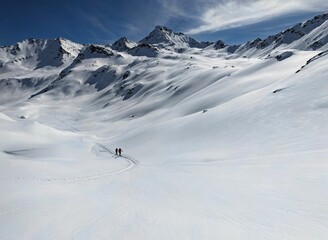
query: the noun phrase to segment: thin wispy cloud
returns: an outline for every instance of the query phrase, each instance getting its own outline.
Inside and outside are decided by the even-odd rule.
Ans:
[[[188,0],[190,1],[182,0],[158,0],[158,2],[163,9],[163,14],[165,14],[167,20],[172,17],[182,17],[190,19],[198,19],[197,13],[202,11],[206,9],[206,6],[209,6],[209,3],[211,3],[211,0],[203,2],[203,4],[199,4],[201,0]]]
[[[328,2],[321,0],[288,0],[290,1],[282,0],[250,0],[246,1],[236,0],[231,0],[227,1],[214,2],[209,0],[209,4],[206,5],[207,9],[205,9],[203,14],[200,14],[199,21],[199,25],[186,30],[187,34],[197,34],[207,32],[213,32],[226,29],[244,26],[272,19],[280,16],[286,14],[303,11],[304,12],[312,12],[321,11],[324,9],[328,9]]]
[[[103,18],[98,14],[98,15],[91,14],[84,10],[80,9],[75,9],[75,14],[78,14],[80,18],[84,19],[84,22],[88,23],[88,25],[98,31],[101,31],[110,35],[114,35],[114,34],[111,30],[108,24],[106,24],[107,20]]]

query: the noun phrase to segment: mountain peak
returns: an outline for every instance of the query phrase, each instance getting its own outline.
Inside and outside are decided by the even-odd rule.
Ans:
[[[171,46],[175,45],[174,38],[175,34],[174,33],[171,29],[169,29],[164,26],[157,25],[151,33],[139,42],[142,42],[140,43],[149,44],[167,45]]]
[[[113,43],[111,47],[112,49],[120,52],[127,51],[137,46],[137,43],[134,42],[129,40],[125,37],[123,37],[117,40],[117,41]]]
[[[184,33],[179,32],[175,32],[171,29],[165,26],[159,25],[157,25],[152,32],[156,32],[162,34],[172,34],[180,36],[185,35]]]
[[[214,50],[215,48],[216,50],[225,48],[227,45],[221,40],[217,40],[219,41],[215,42],[214,46]]]
[[[139,42],[142,43],[155,45],[158,47],[170,48],[174,47],[175,48],[188,48],[186,47],[204,48],[205,45],[208,46],[208,44],[201,43],[194,39],[180,32],[175,32],[172,30],[164,26],[157,25],[151,33],[146,37]]]
[[[150,44],[142,43],[137,46],[134,47],[128,51],[128,53],[134,56],[139,56],[156,57],[158,55],[159,51],[159,49],[155,46],[154,46]]]
[[[157,30],[157,31],[161,31],[174,32],[172,30],[166,27],[161,25],[157,25],[156,27],[155,25],[154,31]]]

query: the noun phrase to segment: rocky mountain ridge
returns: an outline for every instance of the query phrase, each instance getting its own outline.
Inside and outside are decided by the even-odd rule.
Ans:
[[[177,53],[181,53],[188,49],[202,49],[205,51],[208,49],[213,49],[230,54],[246,55],[253,56],[254,52],[263,53],[268,53],[274,49],[281,47],[289,47],[301,50],[316,50],[322,48],[328,44],[328,29],[327,27],[328,13],[316,16],[312,19],[302,23],[300,23],[277,34],[270,36],[263,40],[258,38],[241,45],[229,45],[220,40],[214,43],[210,42],[200,42],[191,37],[179,32],[175,32],[168,28],[163,26],[158,26],[139,42],[134,42],[124,37],[119,39],[111,45],[79,44],[63,38],[59,38],[51,40],[33,39],[27,39],[14,45],[0,47],[0,64],[1,68],[22,62],[27,62],[28,59],[34,59],[36,69],[47,66],[56,67],[70,63],[77,57],[81,58],[81,54],[87,57],[97,49],[98,54],[102,54],[106,57],[114,54],[113,51],[122,52],[126,52],[134,56],[157,57],[162,50],[173,51]],[[89,50],[89,54],[85,53]]]

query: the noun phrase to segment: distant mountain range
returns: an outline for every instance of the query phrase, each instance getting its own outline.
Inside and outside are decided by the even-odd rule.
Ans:
[[[122,96],[125,100],[136,94],[140,89],[144,89],[147,84],[141,83],[143,77],[142,69],[154,69],[148,73],[147,77],[151,76],[155,79],[158,74],[166,73],[165,61],[173,61],[176,68],[189,69],[193,66],[190,59],[200,64],[204,61],[210,62],[214,59],[240,59],[256,58],[260,59],[275,58],[281,61],[291,56],[293,53],[290,49],[301,51],[312,51],[325,52],[328,48],[328,14],[322,14],[265,39],[256,39],[241,45],[230,45],[220,40],[216,42],[200,42],[191,37],[179,32],[175,32],[165,26],[158,26],[144,38],[138,42],[134,42],[124,37],[110,45],[86,44],[81,44],[62,38],[46,40],[36,39],[29,39],[19,42],[14,45],[0,47],[0,84],[14,93],[19,90],[24,90],[22,94],[27,98],[33,98],[44,93],[56,95],[80,95],[90,91],[106,89],[110,92],[115,92],[115,96]],[[9,101],[13,98],[14,94],[3,94],[2,101]],[[60,86],[61,90],[56,89]]]
[[[256,51],[261,53],[270,51],[281,46],[302,50],[316,50],[325,46],[328,41],[328,32],[327,28],[328,24],[328,13],[325,13],[305,22],[297,24],[290,28],[277,34],[270,36],[263,40],[258,38],[241,45],[229,45],[220,40],[216,42],[200,42],[191,37],[179,32],[175,32],[168,28],[163,26],[156,26],[154,30],[147,36],[138,42],[134,42],[124,37],[121,38],[111,45],[84,45],[76,43],[66,39],[60,38],[52,40],[28,39],[11,46],[3,46],[0,50],[0,64],[3,66],[7,64],[16,63],[31,58],[36,57],[40,63],[37,67],[50,66],[58,66],[77,57],[80,53],[86,56],[97,53],[107,56],[113,50],[120,52],[126,52],[134,56],[141,56],[156,57],[161,50],[173,50],[180,53],[190,48],[207,49],[213,48],[217,50],[238,54],[250,54]]]

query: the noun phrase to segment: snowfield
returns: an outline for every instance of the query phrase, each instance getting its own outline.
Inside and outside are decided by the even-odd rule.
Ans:
[[[34,240],[138,239],[143,240],[163,239],[290,240],[326,240],[328,233],[328,96],[328,59],[326,39],[326,14],[311,21],[296,26],[295,29],[278,34],[275,42],[273,37],[263,41],[261,47],[247,42],[232,52],[227,44],[216,50],[215,43],[200,43],[191,38],[163,27],[158,27],[138,44],[123,38],[111,46],[77,44],[65,39],[45,40],[28,39],[16,45],[0,48],[0,188],[0,239],[7,240],[21,239]],[[116,146],[124,150],[122,158],[114,155]],[[291,37],[291,32],[304,30],[301,37]],[[312,39],[322,41],[309,50]]]

